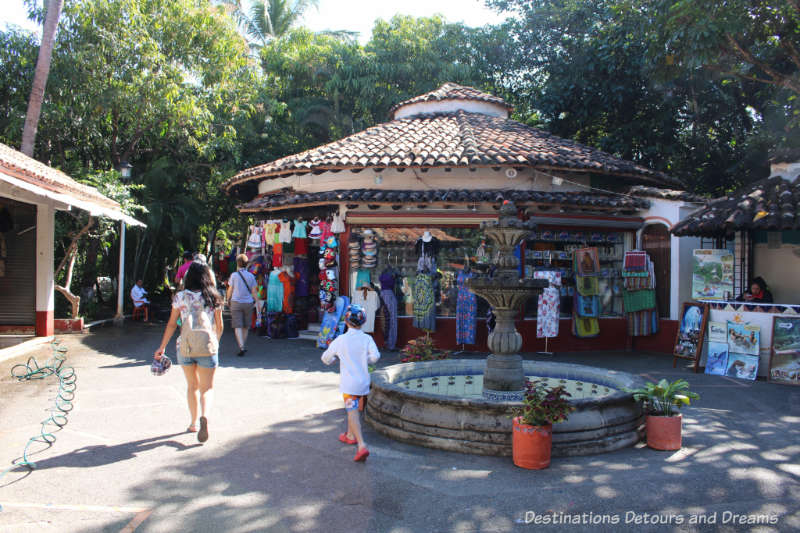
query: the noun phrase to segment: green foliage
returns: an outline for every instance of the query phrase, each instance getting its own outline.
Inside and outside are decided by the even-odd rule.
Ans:
[[[512,409],[512,416],[521,417],[521,422],[528,425],[541,426],[552,424],[566,420],[575,407],[570,404],[568,399],[571,395],[561,386],[546,388],[546,380],[534,381],[526,379],[526,387],[522,407]]]
[[[401,351],[402,356],[401,362],[412,362],[447,359],[450,355],[450,352],[445,350],[439,350],[430,336],[426,335],[410,340],[407,344]]]
[[[680,379],[670,383],[664,378],[657,383],[649,382],[643,387],[636,389],[625,389],[625,392],[632,393],[635,401],[642,402],[649,414],[660,416],[673,416],[674,410],[678,410],[685,405],[689,405],[691,399],[699,399],[699,395],[689,390],[689,385],[686,380]]]

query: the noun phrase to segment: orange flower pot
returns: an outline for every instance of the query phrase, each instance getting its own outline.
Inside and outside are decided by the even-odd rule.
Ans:
[[[658,450],[665,450],[672,451],[681,449],[682,439],[682,416],[680,414],[673,416],[664,416],[646,415],[646,429],[647,443],[648,447]]]
[[[515,417],[512,423],[512,451],[513,463],[519,467],[529,469],[543,469],[550,466],[552,442],[552,425],[536,426],[521,423],[521,417]]]

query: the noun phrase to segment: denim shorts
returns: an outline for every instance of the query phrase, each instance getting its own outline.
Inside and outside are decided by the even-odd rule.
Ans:
[[[199,367],[206,368],[215,368],[219,366],[219,361],[218,354],[211,356],[207,357],[185,358],[178,353],[177,356],[177,364],[184,366],[189,366],[195,364]]]

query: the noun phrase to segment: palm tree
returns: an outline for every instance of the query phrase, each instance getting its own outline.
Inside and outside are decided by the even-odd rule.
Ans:
[[[251,48],[258,49],[267,45],[271,40],[285,34],[296,25],[305,11],[310,7],[318,7],[319,0],[253,0],[250,4],[249,13],[242,0],[219,0],[238,24],[250,43]]]
[[[34,144],[39,121],[46,83],[48,78],[55,38],[56,31],[62,8],[63,0],[49,0],[46,4],[46,10],[43,28],[43,35],[36,65],[32,89],[30,94],[22,138],[21,152],[33,158]]]

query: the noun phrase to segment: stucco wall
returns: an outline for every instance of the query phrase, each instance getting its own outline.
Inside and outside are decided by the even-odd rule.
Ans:
[[[464,100],[450,100],[446,101],[440,101],[420,102],[403,106],[395,111],[394,118],[399,119],[423,113],[451,113],[460,110],[471,113],[475,113],[504,118],[508,118],[508,110],[503,106],[487,102]]]
[[[259,183],[259,194],[265,193],[288,187],[305,192],[321,192],[339,189],[415,190],[438,189],[449,189],[470,190],[487,188],[550,191],[586,191],[590,183],[589,175],[582,174],[557,174],[566,180],[560,186],[553,185],[550,175],[528,169],[519,170],[514,178],[507,177],[505,168],[496,171],[490,168],[479,168],[474,171],[466,169],[457,169],[447,172],[442,169],[432,169],[426,172],[410,169],[400,172],[394,168],[377,172],[369,168],[357,173],[351,171],[325,172],[318,175],[310,174],[263,180]]]
[[[775,303],[795,304],[800,303],[800,286],[798,282],[800,270],[800,257],[795,252],[800,253],[800,246],[793,244],[783,244],[778,248],[769,248],[767,243],[756,243],[754,247],[754,260],[753,269],[754,275],[763,277],[768,284],[773,295]]]

